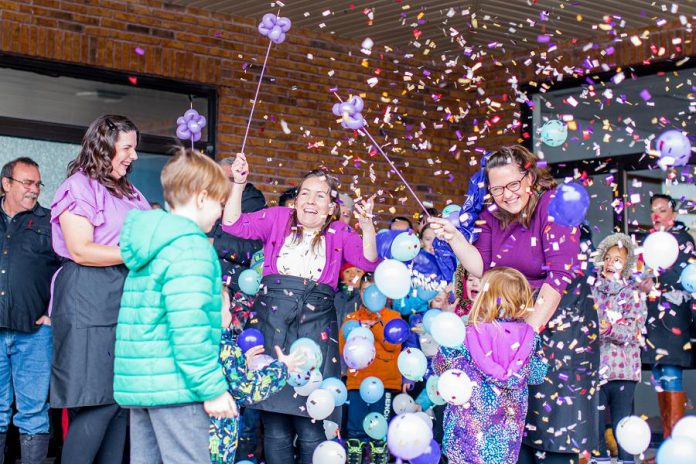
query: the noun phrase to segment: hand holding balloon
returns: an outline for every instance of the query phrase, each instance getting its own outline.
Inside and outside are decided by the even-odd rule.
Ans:
[[[231,167],[233,177],[233,181],[238,184],[246,183],[249,172],[249,168],[248,163],[246,157],[243,153],[238,153]]]
[[[254,346],[250,348],[246,351],[245,356],[246,364],[248,365],[253,364],[253,360],[258,356],[262,355],[264,353],[264,349],[263,345],[257,345],[259,346]]]
[[[298,350],[287,355],[284,354],[279,346],[275,346],[276,355],[278,360],[282,363],[285,364],[289,372],[295,372],[300,371],[299,367],[306,361],[305,356],[303,351]]]

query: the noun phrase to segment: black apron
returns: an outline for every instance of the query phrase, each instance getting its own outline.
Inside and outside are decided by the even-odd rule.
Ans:
[[[52,314],[53,350],[50,402],[52,408],[68,408],[114,404],[113,391],[115,332],[124,284],[128,269],[123,265],[104,267],[83,266],[68,260],[59,271],[54,281]]]
[[[591,290],[586,281],[587,277],[580,277],[569,285],[554,315],[541,335],[545,357],[549,360],[548,374],[542,384],[529,387],[529,400],[523,442],[527,446],[546,451],[577,454],[585,450],[591,451],[597,448],[598,414],[599,400],[598,396],[600,353],[598,318],[591,296]]]
[[[291,344],[299,338],[305,337],[313,340],[320,346],[323,357],[322,375],[324,379],[330,377],[340,377],[340,368],[338,342],[338,328],[336,312],[334,305],[334,291],[330,286],[296,276],[272,275],[263,278],[260,292],[257,296],[252,309],[256,314],[256,320],[251,324],[263,332],[265,340],[265,353],[275,356],[274,346],[278,346],[287,354]],[[306,406],[307,397],[296,394],[292,386],[287,385],[278,393],[252,407],[264,411],[307,417]],[[328,419],[340,424],[340,408],[336,408]]]

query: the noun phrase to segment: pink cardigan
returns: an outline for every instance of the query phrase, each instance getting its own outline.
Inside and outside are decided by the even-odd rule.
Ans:
[[[234,224],[223,224],[222,228],[225,232],[240,238],[262,240],[264,244],[264,255],[263,276],[278,274],[277,265],[277,260],[286,237],[288,225],[292,212],[291,208],[277,206],[251,213],[243,213]],[[349,226],[339,221],[334,221],[329,227],[325,235],[326,257],[326,265],[319,279],[319,283],[327,284],[336,290],[338,281],[340,268],[343,262],[347,262],[369,272],[374,271],[379,261],[373,262],[364,257],[362,238]]]

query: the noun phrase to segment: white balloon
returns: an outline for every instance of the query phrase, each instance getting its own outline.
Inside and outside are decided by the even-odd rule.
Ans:
[[[362,47],[362,49],[371,50],[374,45],[374,43],[372,39],[368,37],[364,39],[361,45]]]
[[[402,262],[392,259],[385,259],[376,268],[374,274],[374,281],[381,293],[391,299],[396,300],[406,297],[410,291],[411,272],[407,266]]]
[[[677,422],[672,431],[671,436],[674,437],[685,437],[690,439],[696,442],[696,416],[685,416]]]
[[[319,420],[326,419],[333,411],[335,407],[335,402],[333,394],[327,390],[319,388],[311,393],[307,398],[306,405],[307,412],[312,419]]]
[[[651,436],[651,432],[647,422],[637,416],[627,416],[618,423],[616,433],[616,439],[619,445],[628,453],[634,455],[639,455],[646,451],[650,444]]]
[[[338,424],[330,420],[323,420],[323,427],[327,440],[331,440],[338,436],[339,427]]]
[[[358,370],[363,369],[373,363],[376,356],[376,349],[375,345],[367,340],[360,338],[348,341],[344,346],[343,358],[349,368]]]
[[[430,332],[437,343],[441,346],[452,348],[460,346],[464,343],[466,328],[463,321],[457,314],[448,312],[443,312],[434,318],[431,325]]]
[[[308,396],[314,391],[320,388],[321,382],[323,381],[323,377],[320,371],[316,370],[312,370],[310,373],[310,378],[308,382],[304,385],[300,387],[294,387],[295,392],[299,395],[304,396]]]
[[[419,342],[421,350],[425,355],[427,357],[431,357],[435,355],[438,351],[439,347],[438,343],[434,340],[433,336],[428,333],[424,333],[419,336]]]
[[[357,327],[350,331],[350,333],[346,339],[346,343],[351,340],[360,338],[368,340],[370,343],[374,343],[375,339],[374,340],[374,335],[370,329],[365,327]]]
[[[275,359],[268,355],[262,354],[257,356],[256,356],[249,362],[247,366],[249,370],[254,371],[260,370],[264,368],[274,361]]]
[[[387,443],[392,454],[401,459],[408,460],[412,459],[425,453],[430,445],[433,435],[432,431],[422,418],[415,414],[403,414],[393,418],[389,425],[387,437]]]
[[[654,270],[663,269],[667,269],[675,263],[678,257],[679,251],[679,245],[677,240],[673,235],[668,232],[662,231],[652,232],[644,241],[643,246],[643,255],[646,265]]]
[[[346,453],[343,447],[339,443],[332,441],[324,441],[318,445],[313,454],[312,461],[313,464],[346,464]]]
[[[474,385],[466,373],[459,369],[451,369],[444,372],[440,377],[438,383],[438,390],[441,397],[448,403],[454,405],[464,405],[470,400]]]
[[[433,423],[433,419],[430,415],[425,412],[421,411],[417,412],[415,412],[415,415],[422,419],[432,430],[434,425]]]
[[[416,412],[417,406],[415,402],[411,396],[405,393],[401,393],[394,397],[392,403],[393,410],[397,414],[412,413]]]

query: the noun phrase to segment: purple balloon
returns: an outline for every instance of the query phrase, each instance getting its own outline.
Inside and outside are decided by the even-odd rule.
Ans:
[[[386,324],[384,328],[384,337],[387,342],[394,344],[400,344],[406,341],[410,333],[410,329],[408,323],[402,319],[393,319]]]
[[[551,200],[548,207],[548,214],[553,218],[555,223],[569,227],[577,227],[583,222],[590,203],[590,199],[586,190],[581,185],[571,182],[559,186],[556,190],[554,196]]]
[[[675,130],[667,130],[658,137],[655,143],[656,149],[660,151],[662,161],[668,166],[682,166],[687,164],[691,156],[691,144],[688,137],[684,135],[681,131]]]
[[[428,449],[424,454],[410,460],[410,464],[438,464],[440,460],[441,456],[441,450],[439,445],[433,438]]]
[[[285,40],[285,33],[288,32],[291,26],[291,21],[287,18],[277,16],[271,13],[267,13],[263,17],[261,22],[258,26],[259,33],[269,38],[273,43],[280,44]]]
[[[191,138],[191,133],[187,126],[184,124],[185,125],[180,125],[177,129],[176,134],[178,138],[183,140],[187,140]]]
[[[185,112],[183,117],[186,122],[190,121],[199,116],[199,114],[196,109],[191,108]]]
[[[237,338],[237,344],[241,349],[244,354],[250,349],[256,346],[260,346],[264,344],[264,337],[262,332],[257,329],[253,328],[249,328],[242,331]]]
[[[349,99],[349,101],[335,104],[332,109],[333,114],[342,118],[341,124],[345,128],[356,130],[360,129],[364,126],[365,122],[362,116],[361,112],[364,107],[364,101],[358,96],[354,96]]]
[[[206,126],[207,122],[204,116],[200,115],[195,109],[192,108],[187,110],[182,117],[177,118],[177,124],[178,126],[176,132],[177,137],[182,140],[190,140],[193,142],[198,142],[201,138],[201,131]]]

